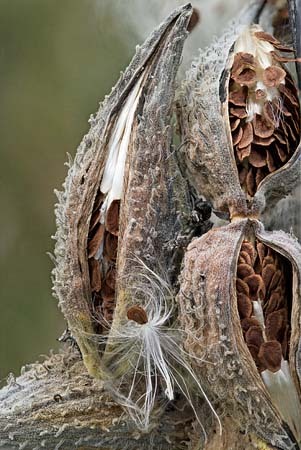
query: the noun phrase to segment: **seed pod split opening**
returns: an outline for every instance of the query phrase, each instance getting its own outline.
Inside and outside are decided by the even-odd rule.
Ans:
[[[288,71],[281,61],[289,61],[289,59],[280,55],[279,51],[292,51],[259,27],[254,25],[246,29],[235,42],[233,53],[233,61],[230,71],[228,106],[233,148],[241,187],[248,197],[253,197],[260,188],[261,183],[271,174],[282,168],[292,157],[295,153],[300,141],[300,107],[295,83]]]
[[[217,400],[225,405],[225,413],[238,421],[241,431],[249,430],[277,448],[286,449],[301,442],[301,378],[299,357],[300,353],[300,314],[301,247],[294,239],[281,232],[266,232],[258,221],[243,219],[221,228],[215,229],[191,243],[186,254],[182,276],[181,291],[178,296],[182,326],[187,334],[185,348],[192,356],[192,364],[195,371],[208,387]],[[203,362],[199,364],[197,358],[202,358]]]
[[[199,60],[194,63],[183,85],[183,91],[178,110],[184,149],[185,169],[190,181],[202,195],[211,201],[217,211],[228,212],[231,217],[255,217],[266,208],[271,208],[282,197],[290,193],[299,181],[300,161],[300,107],[296,84],[284,62],[295,61],[293,49],[285,46],[257,25],[253,25],[254,10],[250,10],[247,15],[228,29],[219,41],[202,53]]]
[[[172,258],[176,251],[184,252],[176,243],[177,234],[185,236],[186,218],[189,214],[187,190],[170,150],[172,130],[170,124],[171,107],[174,94],[174,84],[184,42],[188,34],[187,27],[192,9],[188,4],[173,12],[161,26],[139,47],[132,61],[110,94],[105,100],[96,116],[91,118],[91,129],[80,144],[74,162],[70,164],[68,175],[64,184],[64,191],[58,194],[59,203],[56,207],[57,226],[55,256],[54,289],[72,334],[78,343],[86,366],[90,374],[101,379],[111,379],[112,375],[103,361],[102,357],[114,315],[118,316],[112,326],[116,329],[118,320],[126,319],[126,310],[136,304],[136,299],[127,296],[122,287],[126,278],[131,275],[136,257],[145,258],[151,264],[161,266],[170,277],[175,277],[177,268],[173,267]],[[173,241],[175,245],[165,251],[161,250]]]

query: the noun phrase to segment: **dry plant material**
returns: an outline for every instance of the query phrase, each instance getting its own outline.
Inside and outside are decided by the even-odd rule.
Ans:
[[[261,30],[257,25],[247,29],[237,40],[235,44],[229,84],[229,114],[233,148],[239,174],[240,183],[243,189],[249,196],[253,197],[262,181],[269,175],[285,165],[295,152],[299,143],[300,127],[300,108],[296,86],[290,74],[282,62],[290,61],[295,59],[282,56],[280,52],[294,52],[290,48],[283,46],[277,39]]]
[[[96,116],[90,119],[91,129],[84,138],[70,167],[64,187],[65,191],[58,194],[59,203],[56,209],[57,225],[54,278],[54,289],[72,334],[80,348],[84,362],[90,374],[98,378],[109,380],[114,376],[104,361],[104,357],[113,320],[116,331],[121,323],[128,322],[133,326],[144,321],[142,300],[141,309],[130,308],[138,302],[130,292],[129,280],[139,257],[142,262],[147,256],[149,265],[163,267],[171,278],[177,276],[179,268],[172,263],[173,258],[182,258],[187,220],[189,207],[186,183],[178,170],[175,158],[170,152],[172,130],[170,126],[171,110],[175,87],[175,80],[184,42],[188,34],[187,28],[192,11],[191,5],[186,5],[175,10],[150,36],[137,51],[130,64],[105,100]],[[182,241],[176,242],[178,234]],[[166,223],[171,223],[167,230]]]
[[[282,449],[291,448],[301,441],[301,376],[299,363],[301,303],[300,289],[301,271],[301,247],[294,239],[282,232],[265,232],[262,225],[257,220],[241,219],[226,226],[212,230],[190,244],[185,258],[181,281],[181,290],[178,296],[181,324],[186,333],[185,350],[191,354],[191,364],[203,380],[207,380],[208,386],[214,398],[225,407],[224,414],[238,421],[242,430],[249,429],[267,442]]]
[[[272,209],[279,200],[289,194],[298,185],[300,177],[300,108],[296,83],[284,63],[291,61],[300,61],[292,56],[293,49],[284,46],[274,37],[267,33],[258,25],[251,24],[261,21],[261,12],[257,2],[250,4],[220,38],[201,53],[199,59],[194,62],[183,83],[177,109],[182,141],[179,158],[183,163],[183,171],[198,193],[211,203],[220,216],[234,218],[249,217],[256,218]],[[263,20],[270,29],[272,16],[266,14]],[[298,43],[293,30],[290,37],[290,42]]]
[[[281,362],[288,359],[290,328],[291,293],[292,276],[290,264],[284,257],[259,241],[254,244],[249,241],[243,241],[239,255],[237,270],[237,280],[236,284],[237,294],[237,304],[245,341],[260,372],[267,370],[274,373],[281,371]]]

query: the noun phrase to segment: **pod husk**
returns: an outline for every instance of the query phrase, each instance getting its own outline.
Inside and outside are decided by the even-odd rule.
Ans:
[[[291,158],[279,169],[265,177],[258,187],[256,193],[253,197],[248,197],[240,185],[232,141],[228,108],[230,72],[233,62],[233,47],[238,37],[245,28],[259,21],[262,11],[260,3],[252,3],[212,46],[203,51],[187,73],[186,78],[182,86],[182,92],[178,104],[178,117],[183,145],[180,156],[187,177],[198,193],[210,201],[216,211],[230,217],[258,217],[272,208],[283,197],[287,195],[293,190],[300,180],[301,158],[301,147],[300,142]]]
[[[170,119],[171,104],[173,100],[175,77],[180,60],[182,49],[187,34],[187,26],[192,10],[189,4],[175,10],[158,29],[154,31],[142,46],[137,48],[136,54],[110,94],[105,99],[95,117],[90,118],[91,128],[83,139],[70,166],[63,191],[57,193],[59,202],[56,206],[56,219],[57,225],[55,253],[56,266],[53,271],[54,281],[54,290],[71,332],[80,348],[84,362],[90,374],[99,378],[111,377],[101,360],[99,345],[95,336],[95,330],[91,308],[91,295],[87,251],[87,241],[94,200],[101,181],[107,155],[110,133],[125,100],[141,74],[147,71],[147,75],[143,81],[143,88],[135,114],[127,156],[124,181],[124,197],[121,202],[120,219],[120,231],[117,266],[121,270],[117,274],[117,278],[123,279],[124,271],[130,270],[125,261],[134,254],[141,255],[143,250],[150,261],[161,255],[159,251],[182,231],[182,226],[180,209],[187,206],[187,187],[177,171],[173,157],[170,153],[171,134]],[[167,252],[161,259],[163,265],[173,260],[171,254]],[[171,246],[173,256],[177,250],[176,246]],[[174,270],[171,263],[166,269]],[[117,303],[122,300],[119,293]],[[180,194],[176,199],[175,190]],[[170,173],[174,175],[171,180]]]
[[[187,250],[184,261],[184,268],[181,275],[181,289],[178,296],[180,322],[187,335],[183,346],[191,356],[191,364],[211,395],[211,400],[225,410],[219,411],[220,417],[230,417],[237,425],[237,429],[243,433],[251,432],[270,444],[282,449],[293,448],[297,444],[293,434],[272,401],[248,349],[244,339],[237,307],[236,282],[237,261],[243,238],[257,239],[278,252],[290,261],[293,271],[293,294],[291,318],[292,333],[289,359],[291,372],[297,390],[300,396],[300,272],[301,250],[300,245],[292,238],[283,232],[270,233],[265,231],[261,223],[256,220],[242,219],[220,228],[213,229],[201,237],[193,240]]]

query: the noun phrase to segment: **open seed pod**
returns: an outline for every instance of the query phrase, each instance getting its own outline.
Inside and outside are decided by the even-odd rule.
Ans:
[[[118,283],[125,280],[126,275],[132,273],[133,260],[138,257],[151,264],[161,266],[171,278],[175,276],[173,258],[181,257],[182,250],[177,243],[177,236],[184,236],[186,197],[186,185],[181,178],[170,150],[171,140],[170,114],[174,93],[174,82],[192,9],[189,4],[174,11],[137,51],[132,61],[100,108],[96,116],[91,119],[91,129],[80,144],[74,161],[70,166],[63,192],[58,193],[59,202],[56,208],[57,226],[55,255],[54,288],[69,328],[81,351],[85,365],[92,376],[108,380],[113,376],[104,364],[102,358],[113,317],[116,304],[123,310],[122,304],[125,300],[124,292],[118,292]]]
[[[257,25],[252,25],[254,9],[248,15],[236,23],[210,48],[201,55],[200,60],[194,63],[185,81],[178,111],[180,119],[185,161],[187,165],[187,175],[196,189],[212,202],[216,210],[227,213],[231,216],[255,216],[266,207],[272,207],[276,201],[290,192],[299,181],[300,161],[300,106],[295,82],[284,63],[288,61],[294,61],[294,55],[288,56],[293,50],[285,46]]]
[[[300,341],[301,324],[300,319],[301,247],[294,239],[282,232],[265,232],[262,225],[256,220],[242,219],[223,227],[211,230],[200,238],[193,240],[186,252],[181,280],[181,288],[178,298],[180,309],[179,317],[186,336],[184,347],[190,356],[195,371],[219,405],[224,405],[224,415],[236,421],[238,431],[254,433],[272,445],[282,449],[297,448],[301,438]]]

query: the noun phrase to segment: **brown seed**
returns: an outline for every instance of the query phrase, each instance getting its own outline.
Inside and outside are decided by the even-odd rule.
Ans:
[[[250,242],[245,240],[245,241],[242,242],[241,248],[241,252],[246,252],[250,257],[253,265],[257,256],[257,253],[254,247]]]
[[[232,140],[233,146],[237,145],[240,141],[242,137],[243,133],[243,131],[242,127],[239,127],[236,131],[236,132],[232,134]]]
[[[109,260],[115,260],[117,256],[118,240],[117,236],[114,236],[114,235],[110,233],[106,233],[105,241],[105,245],[104,252],[106,256],[107,256]]]
[[[248,67],[255,68],[254,57],[252,54],[244,52],[239,52],[235,54],[233,63],[231,71],[231,74],[237,75],[238,74],[247,66]]]
[[[278,88],[280,92],[284,94],[285,98],[289,101],[292,106],[299,107],[299,103],[297,99],[293,94],[285,85],[281,84],[280,84]]]
[[[282,162],[286,162],[287,158],[287,155],[285,151],[281,146],[276,144],[275,146],[277,151],[277,153],[281,161]]]
[[[257,89],[255,92],[255,97],[257,100],[265,98],[267,94],[266,93],[265,91],[261,89]]]
[[[265,146],[269,146],[270,145],[275,141],[275,137],[273,136],[266,138],[262,138],[254,135],[253,142],[253,144]]]
[[[95,258],[90,258],[88,261],[89,265],[90,279],[91,292],[96,292],[100,291],[102,285],[101,278],[101,268],[100,263],[99,261],[94,259]]]
[[[242,279],[243,279],[255,273],[253,269],[250,265],[246,264],[239,264],[237,268],[237,276]]]
[[[260,326],[258,326],[252,325],[246,332],[245,339],[247,344],[250,344],[255,346],[258,348],[260,347],[264,340],[263,339],[262,330]]]
[[[252,124],[249,122],[248,122],[244,124],[243,129],[243,133],[238,146],[241,149],[248,146],[252,143],[253,137],[253,131]]]
[[[253,261],[250,255],[247,251],[243,250],[241,250],[240,255],[244,260],[246,264],[252,265],[253,263]]]
[[[254,119],[253,120],[253,126],[255,135],[263,138],[267,138],[273,135],[274,129],[274,127],[267,123],[263,116],[256,114]]]
[[[235,119],[231,121],[231,123],[230,128],[231,126],[231,131],[235,131],[239,125],[240,124],[240,120],[239,118],[235,118]]]
[[[253,326],[260,327],[260,325],[257,319],[253,317],[250,317],[242,319],[241,324],[241,326],[244,332],[246,332],[249,328]]]
[[[269,341],[262,343],[259,350],[258,357],[263,366],[265,366],[269,370],[274,373],[281,369],[282,350],[280,342],[274,341]]]
[[[256,172],[256,178],[255,176],[256,186],[258,187],[262,180],[265,178],[266,174],[265,175],[264,169],[260,168],[258,168],[258,170]]]
[[[232,115],[241,119],[242,119],[247,117],[247,113],[245,108],[241,107],[231,107],[229,110]]]
[[[232,78],[238,83],[244,86],[249,86],[253,85],[256,81],[256,71],[250,68],[246,67],[237,75],[232,75]]]
[[[268,339],[279,339],[281,332],[281,330],[284,330],[287,324],[287,312],[285,308],[280,309],[269,314],[266,318],[265,328],[266,334]]]
[[[281,55],[276,51],[271,51],[270,53],[277,62],[282,62],[286,63],[289,62],[300,62],[300,58],[290,58],[286,56]],[[288,51],[293,51],[291,50],[285,50]],[[284,51],[283,49],[282,51]]]
[[[282,68],[278,66],[273,65],[266,68],[263,73],[263,81],[266,86],[271,87],[278,87],[280,83],[285,79],[286,73]]]
[[[275,165],[275,161],[270,150],[269,152],[268,150],[267,155],[267,165],[270,172],[274,172],[277,168],[276,163]]]
[[[106,280],[102,287],[101,291],[101,295],[102,301],[106,303],[106,304],[110,304],[114,302],[115,298],[115,290],[110,287],[107,283]]]
[[[291,112],[288,110],[281,99],[277,98],[276,98],[272,101],[272,105],[273,109],[274,110],[276,115],[278,116],[281,114],[287,116],[285,117],[289,117],[292,116]]]
[[[274,290],[277,286],[282,276],[282,272],[281,270],[277,270],[274,275],[270,283],[269,290]]]
[[[262,273],[262,277],[264,284],[267,290],[269,287],[269,285],[276,271],[276,268],[274,264],[268,264],[263,268]]]
[[[275,265],[275,260],[274,255],[275,254],[271,253],[271,249],[269,248],[268,247],[268,252],[267,256],[265,256],[262,263],[263,267],[264,267],[269,264]]]
[[[107,212],[106,216],[106,220],[105,224],[107,231],[116,236],[118,236],[119,224],[119,218],[120,200],[114,200],[111,204]]]
[[[252,303],[250,299],[244,294],[240,293],[241,294],[237,294],[237,301],[239,314],[241,318],[243,318],[250,317],[252,314]]]
[[[286,46],[282,44],[274,37],[266,32],[260,31],[261,32],[256,32],[255,35],[258,39],[266,41],[270,43],[279,50],[283,52],[293,52],[293,49]],[[274,54],[276,52],[269,52]]]
[[[298,135],[300,130],[299,123],[300,122],[298,122],[292,117],[290,122],[293,126],[294,131],[296,132],[294,133]]]
[[[99,224],[95,229],[96,230],[93,237],[92,238],[88,243],[88,258],[94,257],[99,249],[102,242],[104,238],[104,234],[105,230],[103,224]]]
[[[279,293],[273,293],[270,297],[266,302],[264,306],[264,312],[266,316],[278,309],[280,304],[281,300]]]
[[[115,290],[116,280],[116,269],[117,268],[113,267],[109,269],[106,275],[106,282],[109,287],[114,290]]]
[[[236,289],[238,293],[241,293],[247,296],[249,296],[249,287],[247,283],[242,280],[238,278],[236,281]]]
[[[141,325],[145,324],[148,322],[148,318],[146,313],[144,309],[140,306],[136,305],[127,310],[127,316],[129,320],[132,320]]]
[[[274,37],[268,33],[267,33],[263,31],[259,31],[254,33],[255,37],[260,40],[266,41],[274,45],[275,46],[281,43]]]
[[[253,274],[245,278],[244,281],[248,284],[250,293],[250,298],[253,300],[263,299],[265,296],[266,291],[264,283],[261,276],[257,274]]]
[[[283,132],[279,130],[280,131],[275,131],[274,135],[279,142],[284,145],[287,146],[287,142],[284,137],[283,134]]]
[[[259,150],[257,148],[253,147],[251,151],[251,153],[249,157],[249,163],[255,167],[258,168],[266,166],[267,162],[267,154],[265,149]]]
[[[236,151],[239,161],[243,161],[245,158],[249,157],[249,156],[251,152],[251,145],[246,146],[248,147],[240,148],[236,148]]]
[[[247,87],[244,86],[239,89],[234,91],[231,91],[229,95],[229,102],[237,106],[246,106],[246,100],[248,92]]]

